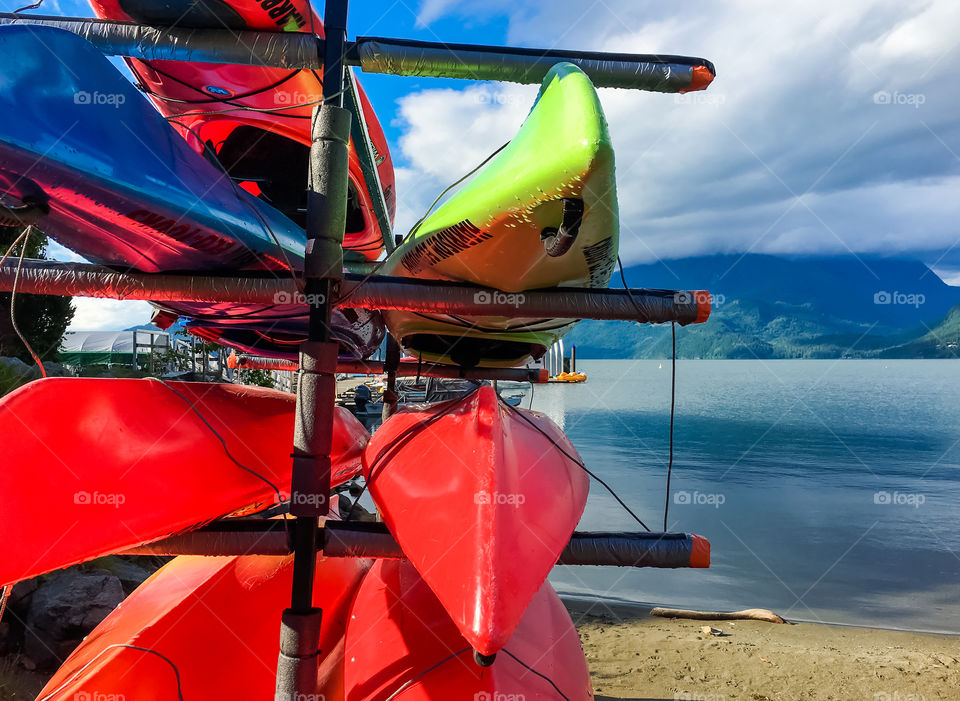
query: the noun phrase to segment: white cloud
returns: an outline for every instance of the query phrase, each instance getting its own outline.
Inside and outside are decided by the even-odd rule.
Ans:
[[[149,323],[154,309],[149,303],[144,301],[104,299],[100,298],[74,297],[75,313],[68,330],[73,331],[97,331],[118,330]],[[88,262],[83,257],[52,240],[48,240],[46,258],[67,262]]]
[[[847,251],[920,255],[931,263],[960,240],[960,199],[954,195],[960,182],[960,101],[951,72],[960,60],[955,28],[960,25],[960,3],[867,0],[857,3],[814,2],[793,5],[746,1],[702,6],[696,12],[662,3],[610,0],[586,15],[581,2],[561,0],[545,5],[493,4],[510,14],[509,42],[525,45],[698,55],[714,60],[719,76],[708,91],[679,96],[602,89],[601,94],[617,155],[624,257],[628,262],[701,253],[744,251],[802,253]],[[400,100],[398,123],[404,133],[398,148],[409,169],[401,174],[398,190],[410,211],[425,207],[444,186],[459,177],[515,132],[536,92],[532,86],[471,85],[459,90],[422,90]],[[469,14],[472,4],[429,3],[434,19],[445,12]],[[943,263],[960,264],[960,245]],[[885,90],[892,105],[874,96]]]
[[[76,308],[74,316],[68,330],[75,331],[97,331],[118,330],[149,323],[153,309],[149,303],[144,301],[131,301],[108,299],[100,299],[75,297],[73,301]]]

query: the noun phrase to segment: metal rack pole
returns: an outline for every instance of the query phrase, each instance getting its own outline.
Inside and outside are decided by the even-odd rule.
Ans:
[[[304,267],[304,292],[309,308],[309,340],[301,345],[300,376],[297,393],[290,512],[294,516],[293,531],[294,568],[290,606],[282,615],[275,701],[316,697],[320,629],[323,611],[313,605],[317,529],[320,517],[326,515],[329,506],[331,451],[338,345],[331,337],[331,311],[342,279],[343,261],[342,244],[345,230],[348,180],[348,147],[352,114],[343,107],[344,70],[342,60],[346,38],[348,0],[327,0],[324,14],[323,101],[313,113],[306,226],[307,236]]]

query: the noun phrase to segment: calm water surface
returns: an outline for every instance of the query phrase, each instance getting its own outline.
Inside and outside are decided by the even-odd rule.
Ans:
[[[558,567],[550,578],[560,592],[698,608],[770,608],[794,620],[809,620],[960,633],[960,361],[800,361],[682,361],[678,362],[675,449],[669,530],[699,533],[712,541],[712,567],[708,570],[646,570]],[[577,365],[590,376],[587,384],[537,386],[532,407],[547,413],[564,428],[589,467],[605,479],[655,531],[663,526],[670,386],[668,361],[585,361]],[[637,525],[595,482],[580,529],[632,529]]]

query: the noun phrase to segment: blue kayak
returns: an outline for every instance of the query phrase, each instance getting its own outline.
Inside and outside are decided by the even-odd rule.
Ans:
[[[302,270],[305,234],[302,228],[274,208],[240,188],[215,161],[199,155],[116,68],[91,44],[73,33],[48,27],[0,26],[0,54],[5,58],[0,86],[0,203],[12,209],[33,205],[42,211],[35,225],[54,240],[94,262],[143,272],[269,270],[281,277]],[[206,320],[204,326],[215,327],[223,320],[239,323],[248,331],[274,332],[280,323],[287,338],[305,338],[307,305],[164,305],[173,313]],[[359,325],[338,312],[333,320],[348,356],[365,356],[377,349],[383,336],[383,321],[367,312]]]

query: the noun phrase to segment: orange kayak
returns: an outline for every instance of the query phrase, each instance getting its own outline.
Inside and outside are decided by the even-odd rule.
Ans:
[[[364,452],[363,461],[368,488],[387,527],[471,646],[486,656],[503,647],[568,542],[583,512],[589,487],[587,474],[574,461],[577,452],[561,430],[543,414],[508,407],[488,385],[459,400],[401,409],[377,430]]]
[[[239,515],[260,510],[289,497],[295,395],[264,388],[212,383],[163,382],[150,379],[51,378],[32,382],[0,399],[0,435],[17,436],[4,447],[4,469],[0,471],[0,511],[3,515],[0,585],[15,582],[66,566],[147,543],[227,515]],[[346,409],[335,409],[332,483],[339,484],[359,473],[361,453],[370,435]]]
[[[573,701],[593,701],[592,688],[580,641],[569,615],[549,583],[541,584],[506,645],[488,667],[481,667],[473,660],[469,644],[414,567],[408,561],[380,560],[364,578],[352,604],[346,634],[344,665],[345,701],[411,701],[445,699],[552,701],[563,698]]]
[[[274,698],[280,614],[289,601],[292,573],[292,557],[279,558],[264,556],[218,557],[179,556],[160,569],[105,619],[65,661],[37,698],[46,700],[125,699],[140,701],[176,701],[179,687],[183,699],[235,699],[266,701]],[[343,641],[349,603],[371,561],[352,559],[327,559],[318,558],[313,596],[323,605],[320,642],[321,658],[318,672],[326,699],[341,698]]]

